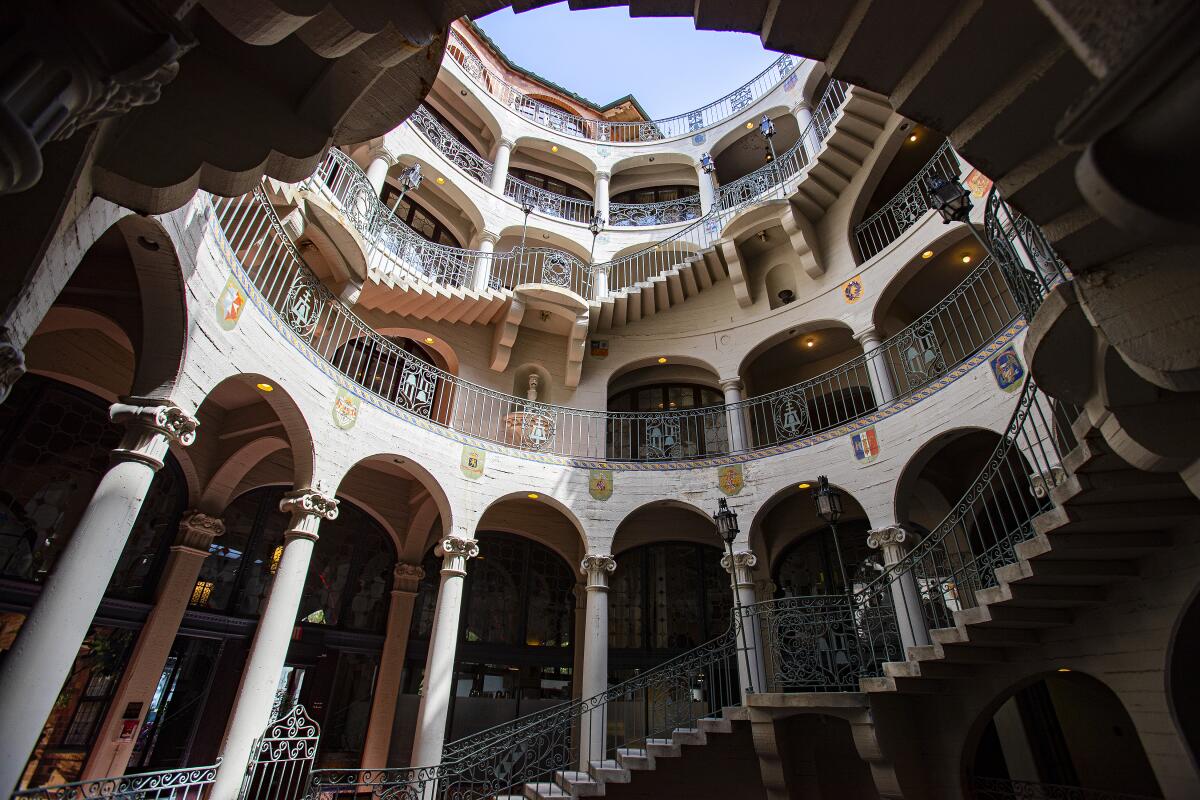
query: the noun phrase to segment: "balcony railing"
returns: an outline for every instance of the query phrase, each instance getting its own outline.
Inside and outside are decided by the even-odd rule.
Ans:
[[[465,435],[527,451],[584,459],[623,461],[687,460],[734,452],[747,452],[791,442],[843,425],[922,388],[977,352],[1010,325],[1020,308],[1008,292],[1000,269],[990,260],[981,263],[952,293],[898,334],[836,368],[786,388],[737,403],[708,408],[653,412],[608,412],[542,404],[471,383],[414,358],[394,342],[377,334],[331,294],[304,264],[262,189],[242,198],[212,198],[215,220],[245,273],[247,282],[261,293],[283,321],[318,356],[391,407]],[[495,281],[512,286],[528,283],[553,283],[584,291],[571,283],[588,274],[579,262],[565,262],[559,250],[531,249],[525,253],[499,254],[489,266]],[[397,260],[409,264],[401,251]]]
[[[584,224],[590,222],[595,211],[593,202],[559,194],[534,186],[509,174],[505,182],[505,194],[521,206],[527,201],[534,210],[544,215]]]
[[[12,794],[12,800],[91,800],[95,798],[108,798],[112,800],[201,800],[206,797],[220,763],[220,759],[211,766],[192,767],[136,774],[69,783],[48,785],[17,791]]]
[[[907,184],[880,209],[855,227],[855,238],[863,261],[870,259],[889,245],[920,220],[929,209],[925,187],[928,178],[934,176],[957,180],[961,167],[955,152],[947,140]]]
[[[702,210],[699,195],[691,195],[673,200],[642,204],[610,203],[608,223],[610,227],[641,226],[675,224],[697,219],[701,216]]]
[[[503,105],[538,125],[566,136],[600,142],[633,143],[656,141],[692,134],[738,114],[766,95],[795,72],[803,60],[784,54],[749,81],[723,97],[695,110],[663,119],[639,122],[626,122],[590,119],[571,114],[527,96],[505,81],[501,75],[484,64],[457,32],[451,30],[446,49],[446,55],[460,65],[476,84]]]
[[[420,104],[409,119],[409,123],[423,134],[429,143],[445,158],[484,185],[489,185],[493,171],[493,164],[482,157],[466,146],[434,116],[424,104]]]

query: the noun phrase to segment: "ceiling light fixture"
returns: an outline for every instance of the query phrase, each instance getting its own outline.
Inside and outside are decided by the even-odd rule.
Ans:
[[[804,489],[809,489],[812,485],[808,482],[802,482],[798,484],[798,488],[803,490]]]
[[[435,338],[430,336],[426,336],[423,340],[425,344],[429,344],[431,345],[435,343]]]
[[[664,356],[665,357],[660,357],[656,360],[659,364],[663,364],[667,363],[668,359]]]
[[[815,340],[811,338],[805,342],[806,347],[811,348],[815,346]]]
[[[435,178],[435,183],[439,185],[444,185],[446,181],[444,177],[440,176],[439,176]]]
[[[754,125],[755,124],[751,121],[752,122],[747,122],[745,126],[746,128],[747,129],[753,129]]]
[[[539,499],[540,495],[536,493],[528,493],[527,497],[532,500],[536,500]]]
[[[914,143],[918,141],[918,137],[916,133],[914,133],[909,137],[909,141]]]
[[[967,264],[971,263],[972,258],[969,254],[961,256],[962,263]]]
[[[924,250],[921,255],[922,259],[926,260],[931,259],[934,255],[934,251],[930,250]]]
[[[557,153],[559,149],[557,145],[552,145],[550,149],[552,153]]]
[[[264,382],[256,383],[256,387],[260,390],[265,393],[271,393],[274,389],[273,385]]]

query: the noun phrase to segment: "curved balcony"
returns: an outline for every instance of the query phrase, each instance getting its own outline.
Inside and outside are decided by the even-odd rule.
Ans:
[[[756,76],[728,94],[698,109],[663,119],[639,122],[627,122],[590,119],[571,114],[525,95],[484,64],[456,31],[450,29],[445,55],[456,61],[478,86],[502,104],[529,121],[562,135],[604,143],[643,143],[687,136],[716,124],[743,111],[790,77],[802,63],[802,59],[784,54]]]
[[[519,251],[503,254],[433,245],[395,219],[376,197],[360,168],[341,151],[331,150],[314,177],[321,191],[328,192],[367,242],[379,241],[386,268],[426,280],[449,282],[452,286],[481,285],[468,279],[477,266],[488,268],[488,286],[514,287],[543,272],[560,279],[569,270],[570,276],[557,285],[569,287],[584,299],[593,298],[594,277],[602,274],[604,291],[620,291],[646,281],[674,267],[720,239],[726,223],[745,206],[772,197],[777,189],[786,197],[790,182],[797,181],[832,129],[834,120],[848,96],[849,84],[831,80],[813,112],[813,118],[794,146],[773,162],[719,189],[713,208],[686,227],[635,252],[610,261],[589,266],[561,250],[541,249],[531,265]],[[583,202],[546,192],[546,204],[569,213],[567,205],[555,206],[557,201]],[[478,156],[464,148],[458,157],[477,166]],[[445,131],[431,114],[425,113],[419,126],[432,124]],[[532,192],[544,191],[509,177]]]
[[[594,204],[591,200],[583,200],[562,195],[534,186],[509,174],[505,181],[504,194],[519,205],[529,207],[543,214],[578,223],[588,224],[596,210]]]
[[[242,198],[209,198],[213,211],[230,251],[237,255],[245,282],[261,295],[299,340],[352,382],[397,410],[477,439],[540,454],[586,460],[674,461],[762,450],[831,430],[917,393],[975,355],[1011,327],[1021,310],[1006,287],[1030,282],[1029,267],[1007,253],[1030,248],[1022,239],[1020,248],[1005,241],[993,245],[1004,255],[999,265],[987,259],[950,294],[912,324],[877,347],[821,375],[786,388],[734,404],[681,411],[645,412],[608,412],[542,404],[472,383],[415,358],[358,318],[320,282],[303,261],[262,188]],[[1022,237],[1018,215],[1004,207],[1009,224],[995,226],[996,235]],[[343,346],[353,339],[361,343],[352,349]],[[989,202],[989,214],[1000,216]]]
[[[640,204],[610,203],[608,223],[610,227],[645,226],[676,224],[697,219],[703,214],[699,194],[668,201]]]
[[[925,190],[927,179],[934,176],[956,180],[960,172],[960,163],[948,139],[903,188],[877,211],[855,227],[854,233],[861,257],[864,262],[880,252],[918,222],[930,208]]]

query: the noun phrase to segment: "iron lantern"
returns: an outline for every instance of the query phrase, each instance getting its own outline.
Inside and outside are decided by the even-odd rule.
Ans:
[[[715,170],[715,163],[710,153],[704,152],[700,157],[700,164],[703,172],[707,174],[712,174]]]
[[[772,120],[767,114],[763,114],[759,126],[760,133],[767,139],[771,139],[776,133],[776,128]]]
[[[595,238],[600,233],[606,222],[603,216],[597,211],[592,217],[589,224],[589,230]]]
[[[930,207],[938,211],[941,215],[945,224],[953,222],[967,222],[971,212],[971,202],[970,193],[959,181],[935,175],[926,179],[926,191]]]
[[[823,520],[832,525],[836,523],[842,514],[842,502],[840,493],[830,485],[826,476],[822,475],[818,479],[818,484],[813,494],[816,512]]]
[[[720,498],[717,512],[713,516],[717,531],[726,544],[731,546],[739,532],[736,512],[729,508],[727,502],[724,498]]]

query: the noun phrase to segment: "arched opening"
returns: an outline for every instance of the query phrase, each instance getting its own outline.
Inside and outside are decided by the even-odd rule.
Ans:
[[[704,367],[679,363],[663,355],[665,361],[619,373],[610,380],[607,407],[607,457],[616,460],[662,460],[690,458],[727,452],[729,446],[727,421],[723,409],[724,395],[718,387],[716,374]]]
[[[1088,675],[1063,669],[1034,679],[993,702],[971,738],[975,744],[964,752],[970,798],[1012,797],[1122,796],[1161,797],[1160,789],[1133,722],[1116,694],[1102,682]]]
[[[792,302],[796,299],[796,279],[795,268],[791,263],[776,264],[765,274],[765,286],[770,308],[774,310]]]
[[[697,171],[694,163],[688,156],[663,154],[635,157],[614,165],[610,185],[609,227],[654,225],[679,223],[698,218],[701,214]]]
[[[358,384],[409,412],[444,425],[448,424],[453,408],[453,388],[441,373],[445,368],[445,358],[426,343],[404,336],[389,336],[384,339],[386,347],[373,338],[363,337],[352,339],[338,348],[333,358],[333,364]]]
[[[712,150],[719,185],[724,186],[770,164],[772,160],[772,150],[766,137],[759,130],[761,114],[746,121],[741,126],[725,136]],[[772,143],[775,155],[781,155],[793,147],[799,139],[801,133],[796,117],[781,108],[768,111],[776,130]]]
[[[0,657],[10,646],[91,499],[95,488],[108,466],[110,454],[121,438],[121,427],[109,421],[106,400],[56,380],[30,373],[17,382],[0,410],[0,594],[5,608],[0,614]],[[152,602],[187,498],[187,484],[178,462],[170,453],[157,474],[136,519],[93,623],[27,765],[27,786],[78,779],[128,661],[139,626],[119,610],[133,604]]]
[[[834,323],[813,323],[794,328],[763,343],[744,359],[741,371],[747,395],[755,400],[745,408],[751,440],[756,448],[793,440],[839,425],[875,410],[876,404],[868,371],[859,364],[846,365],[863,354],[862,346],[845,326]]]
[[[1200,592],[1195,592],[1191,597],[1175,627],[1168,650],[1167,681],[1167,691],[1174,721],[1184,740],[1195,764],[1200,748],[1200,683],[1194,679],[1200,666]]]

